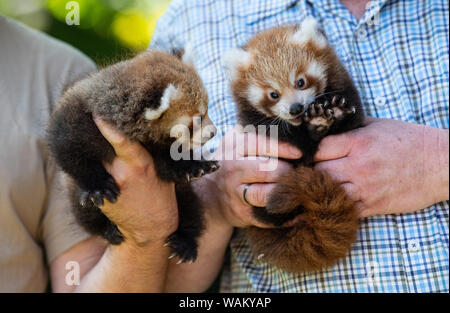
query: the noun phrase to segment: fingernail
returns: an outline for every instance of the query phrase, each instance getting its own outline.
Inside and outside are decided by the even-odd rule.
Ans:
[[[290,146],[289,151],[292,156],[296,157],[300,157],[302,153],[301,152],[299,149],[293,146]]]

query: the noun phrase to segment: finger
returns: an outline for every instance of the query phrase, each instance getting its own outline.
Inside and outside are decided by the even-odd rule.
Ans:
[[[243,193],[246,185],[245,184],[238,187],[237,191],[239,196],[242,200],[243,206],[237,206],[240,207],[239,212],[234,213],[243,221],[243,225],[250,226],[255,226],[259,228],[273,228],[276,226],[272,225],[266,224],[258,220],[254,217],[253,212],[255,206],[263,207],[266,204],[268,196],[275,186],[275,184],[251,184],[247,190],[246,198],[251,205],[245,202],[243,198]]]
[[[281,174],[283,174],[292,169],[292,166],[288,163],[284,161],[278,159],[270,158],[266,159],[258,157],[257,159],[247,158],[239,161],[235,161],[236,172],[239,176],[239,181],[242,183],[273,183],[278,181]]]
[[[344,159],[339,159],[317,163],[315,166],[316,169],[327,173],[336,181],[342,184],[351,182],[349,173],[349,169],[347,159],[343,158]]]
[[[241,202],[247,206],[265,207],[267,203],[268,196],[275,186],[275,184],[240,184],[237,189],[237,196],[243,201]],[[247,190],[245,194],[245,198],[244,200],[244,191],[247,186]],[[245,199],[247,200],[246,203]]]
[[[366,126],[377,121],[377,120],[381,120],[379,118],[375,118],[370,116],[365,116],[364,118],[363,125]]]
[[[355,185],[351,183],[345,183],[341,185],[344,189],[345,190],[347,195],[353,200],[355,201],[359,201],[362,200],[359,188]]]
[[[302,155],[301,151],[297,148],[287,143],[279,141],[278,138],[276,138],[264,135],[258,135],[255,133],[250,133],[238,133],[237,144],[237,148],[240,156],[255,156],[260,155],[273,157],[278,158],[295,159],[299,159]]]
[[[351,150],[351,142],[350,137],[348,133],[336,135],[331,135],[326,137],[321,140],[317,153],[315,155],[314,160],[317,162],[336,159],[343,158],[349,154]]]
[[[100,118],[94,115],[94,120],[99,130],[107,141],[111,144],[115,152],[117,157],[123,160],[128,164],[138,167],[144,167],[148,165],[151,160],[147,151],[138,142],[134,142],[129,139],[123,134],[112,126],[104,121]]]
[[[358,212],[358,216],[361,218],[369,217],[374,214],[371,214],[371,211],[364,202],[360,201],[359,201],[355,203],[356,208]]]

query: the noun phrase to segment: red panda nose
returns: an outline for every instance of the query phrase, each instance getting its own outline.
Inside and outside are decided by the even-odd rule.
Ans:
[[[292,104],[289,110],[289,113],[294,116],[296,116],[302,113],[304,113],[304,107],[303,105],[299,103]]]

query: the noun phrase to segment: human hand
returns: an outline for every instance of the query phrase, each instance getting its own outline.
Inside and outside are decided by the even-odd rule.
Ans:
[[[208,197],[207,203],[210,210],[207,214],[214,214],[213,219],[218,220],[223,223],[237,227],[255,226],[260,227],[271,227],[256,220],[252,214],[251,206],[244,201],[243,194],[245,186],[250,185],[246,194],[247,201],[253,206],[264,207],[269,194],[275,186],[279,176],[292,168],[290,164],[275,158],[296,159],[301,158],[301,152],[296,148],[286,143],[278,142],[264,135],[258,136],[254,133],[244,133],[235,127],[225,135],[215,155],[215,159],[222,160],[220,169],[211,175],[207,175],[198,182],[200,193]]]
[[[342,184],[348,195],[355,200],[361,217],[366,217],[378,214],[389,214],[413,212],[424,208],[435,203],[448,199],[448,131],[421,125],[386,119],[378,119],[367,117],[364,127],[342,134],[325,137],[321,142],[315,158],[316,168],[325,171]]]
[[[178,225],[178,212],[174,184],[159,180],[155,171],[152,157],[140,143],[131,141],[118,131],[99,118],[94,117],[95,123],[104,137],[114,148],[116,155],[115,159],[109,164],[104,164],[105,168],[114,178],[120,189],[120,196],[115,204],[105,201],[105,205],[101,207],[102,211],[115,223],[128,241],[140,246],[156,241],[164,243],[169,235],[175,231]]]

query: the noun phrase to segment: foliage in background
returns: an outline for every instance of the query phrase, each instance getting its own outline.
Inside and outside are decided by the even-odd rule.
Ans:
[[[162,14],[171,0],[76,0],[80,8],[80,25],[67,25],[65,21],[66,15],[69,11],[65,8],[69,0],[0,0],[0,14],[11,17],[48,34],[69,43],[84,52],[99,64],[107,64],[139,51],[146,49],[148,45],[155,27],[157,20]]]

